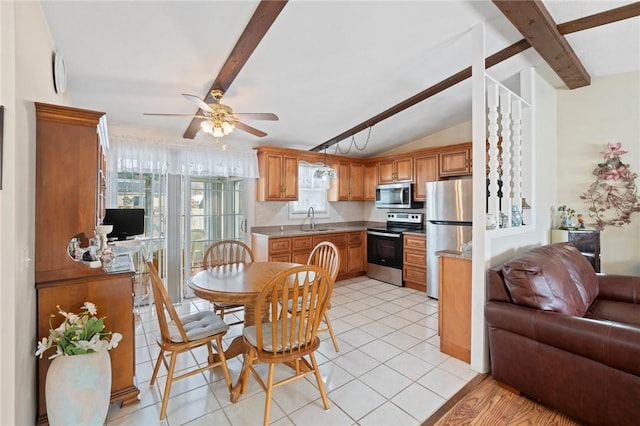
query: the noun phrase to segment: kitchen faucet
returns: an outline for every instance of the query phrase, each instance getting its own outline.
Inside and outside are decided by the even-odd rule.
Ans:
[[[315,212],[312,206],[310,206],[308,210],[307,217],[310,217],[310,227],[311,229],[315,229],[316,225],[315,220]]]

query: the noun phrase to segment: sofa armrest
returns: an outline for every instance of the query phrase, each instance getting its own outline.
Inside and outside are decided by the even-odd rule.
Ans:
[[[599,282],[599,293],[598,298],[625,302],[637,304],[640,304],[640,276],[633,276],[609,274],[599,274],[597,275]]]
[[[640,377],[640,328],[610,321],[595,320],[525,307],[503,302],[488,302],[485,306],[485,317],[491,333],[491,328],[504,330],[530,339],[595,361]]]

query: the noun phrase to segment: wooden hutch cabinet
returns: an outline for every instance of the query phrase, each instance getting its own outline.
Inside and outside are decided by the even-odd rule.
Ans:
[[[40,103],[35,103],[37,124],[36,139],[35,261],[35,282],[37,294],[37,340],[49,336],[50,316],[57,313],[57,305],[68,311],[77,312],[86,301],[95,303],[100,317],[105,316],[107,330],[122,333],[123,338],[118,347],[109,351],[112,367],[112,385],[111,402],[120,401],[124,404],[137,402],[139,392],[134,383],[135,363],[135,342],[133,308],[133,287],[132,272],[108,274],[101,268],[91,268],[72,259],[66,251],[71,237],[79,237],[82,247],[86,246],[103,214],[106,185],[105,155],[98,132],[98,125],[105,113]],[[51,355],[48,351],[37,363],[38,375],[38,402],[37,423],[46,423],[45,381]],[[55,317],[52,326],[57,326],[61,319]]]

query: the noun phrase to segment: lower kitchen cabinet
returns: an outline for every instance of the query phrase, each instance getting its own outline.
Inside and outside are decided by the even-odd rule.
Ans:
[[[403,280],[406,287],[421,291],[426,292],[426,235],[405,234],[403,236]]]
[[[364,231],[357,232],[350,232],[347,234],[348,238],[347,255],[347,273],[358,273],[365,270],[365,254]]]
[[[468,363],[470,362],[471,335],[471,270],[472,264],[471,259],[457,257],[439,256],[439,309],[438,314],[440,342],[440,351]]]
[[[309,233],[311,235],[287,237],[270,237],[260,234],[252,234],[252,248],[256,261],[292,262],[306,264],[313,248],[320,242],[329,241],[336,245],[340,258],[340,264],[337,279],[344,279],[364,274],[365,262],[365,248],[364,231],[352,231],[354,232],[320,233]]]

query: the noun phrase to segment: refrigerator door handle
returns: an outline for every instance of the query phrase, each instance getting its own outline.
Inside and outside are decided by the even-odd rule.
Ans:
[[[437,225],[444,225],[465,226],[472,226],[472,222],[465,221],[461,222],[454,221],[436,220],[430,220],[427,222]]]

